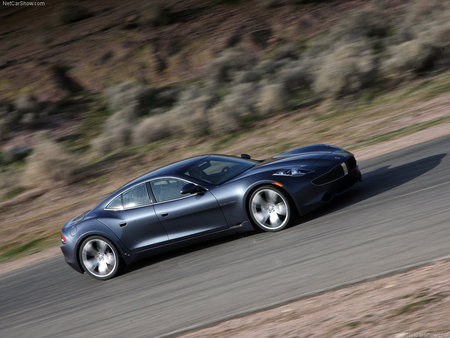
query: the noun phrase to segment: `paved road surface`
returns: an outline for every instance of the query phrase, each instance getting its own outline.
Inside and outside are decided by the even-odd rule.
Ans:
[[[143,262],[124,275],[106,282],[99,282],[77,273],[64,264],[62,256],[0,276],[0,337],[97,336],[141,336],[152,337],[273,304],[338,285],[363,279],[367,277],[450,254],[450,140],[449,136],[359,163],[365,176],[362,183],[324,209],[302,220],[300,224],[276,234],[262,233],[219,240],[174,254],[156,257]]]

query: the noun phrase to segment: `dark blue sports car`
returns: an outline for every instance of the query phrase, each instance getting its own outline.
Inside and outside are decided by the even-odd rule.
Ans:
[[[76,217],[63,226],[61,235],[62,243],[61,248],[68,264],[79,272],[86,272],[94,278],[104,280],[115,276],[121,267],[143,257],[189,244],[237,232],[252,231],[255,227],[265,231],[279,231],[287,227],[295,215],[302,215],[331,200],[333,196],[345,190],[362,178],[354,156],[341,148],[329,145],[311,145],[284,153],[267,160],[252,160],[249,155],[244,154],[239,157],[220,155],[208,155],[195,157],[171,164],[142,176],[125,185],[109,196],[91,210]]]

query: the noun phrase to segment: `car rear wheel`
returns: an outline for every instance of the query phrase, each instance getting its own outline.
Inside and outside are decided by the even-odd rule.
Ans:
[[[263,230],[273,232],[282,230],[288,226],[291,216],[291,210],[288,198],[279,190],[270,186],[264,186],[255,190],[252,194],[249,200],[249,212],[252,219],[257,226]]]
[[[84,240],[80,247],[79,254],[80,262],[85,272],[96,279],[105,280],[112,278],[118,273],[120,265],[120,257],[118,252],[114,245],[106,238],[98,236],[92,236]]]

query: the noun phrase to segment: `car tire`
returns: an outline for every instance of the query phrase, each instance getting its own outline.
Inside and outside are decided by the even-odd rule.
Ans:
[[[248,204],[248,210],[254,224],[263,231],[274,232],[283,230],[289,225],[292,214],[292,209],[289,200],[285,194],[280,190],[271,186],[267,185],[257,188],[251,195]]]
[[[121,258],[118,251],[112,242],[105,238],[100,236],[92,236],[85,239],[80,246],[79,253],[79,261],[84,271],[93,278],[101,280],[107,280],[117,275],[121,267]]]

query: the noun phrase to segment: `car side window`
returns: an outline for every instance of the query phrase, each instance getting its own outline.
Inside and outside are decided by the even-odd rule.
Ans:
[[[168,201],[180,198],[187,196],[180,193],[182,187],[189,182],[182,180],[174,178],[161,178],[159,179],[155,179],[150,182],[152,190],[157,202],[161,202]]]
[[[151,203],[147,190],[145,183],[144,184],[140,184],[128,190],[122,194],[123,208],[127,209],[128,208],[133,208],[148,205]]]
[[[122,200],[122,195],[119,195],[110,202],[106,207],[106,209],[119,210],[123,209]]]

